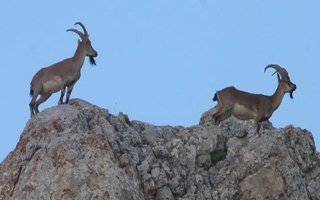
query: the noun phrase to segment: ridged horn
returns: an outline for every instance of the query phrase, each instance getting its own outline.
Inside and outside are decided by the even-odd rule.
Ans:
[[[285,78],[289,78],[288,72],[287,72],[285,68],[283,68],[280,66],[276,64],[270,64],[266,66],[264,70],[264,73],[268,68],[272,68],[276,70],[277,71],[272,74],[273,75],[276,73],[280,74],[282,79]]]
[[[76,29],[68,29],[65,31],[69,31],[74,32],[78,34],[83,41],[85,37],[86,37],[83,33]]]
[[[82,28],[85,36],[88,36],[88,33],[84,25],[80,22],[77,22],[73,25],[80,25]]]

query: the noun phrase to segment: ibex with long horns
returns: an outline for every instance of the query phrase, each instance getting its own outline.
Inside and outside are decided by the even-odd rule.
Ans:
[[[275,64],[271,64],[266,66],[264,70],[265,71],[269,68],[274,68],[276,71],[278,80],[278,86],[276,90],[273,95],[269,96],[261,94],[254,94],[239,90],[234,87],[228,87],[221,90],[215,93],[213,100],[218,102],[217,109],[213,116],[214,120],[217,125],[222,121],[228,118],[232,115],[237,118],[241,120],[246,120],[253,119],[255,123],[256,131],[258,132],[260,128],[260,122],[268,120],[272,115],[274,111],[278,108],[285,94],[285,93],[289,93],[292,100],[293,97],[293,93],[296,89],[296,85],[291,82],[287,70]]]
[[[80,72],[84,62],[86,56],[90,57],[90,62],[93,66],[96,64],[94,59],[97,55],[97,51],[95,51],[91,44],[87,30],[81,22],[76,22],[75,25],[79,25],[83,28],[83,33],[76,29],[70,29],[66,30],[76,33],[80,36],[81,40],[78,40],[78,46],[75,53],[73,57],[66,59],[45,68],[40,69],[34,76],[31,82],[30,92],[30,96],[32,97],[31,101],[29,105],[30,106],[31,118],[35,113],[39,113],[38,106],[49,98],[52,94],[56,92],[61,91],[61,95],[58,104],[68,103],[71,93],[75,84],[80,78],[81,74]],[[64,103],[63,100],[64,95],[66,89],[67,89],[66,101]],[[37,100],[38,95],[42,96]]]

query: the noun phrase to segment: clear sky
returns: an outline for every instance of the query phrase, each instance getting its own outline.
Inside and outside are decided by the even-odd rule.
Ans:
[[[83,22],[89,31],[93,47],[98,51],[97,66],[91,67],[87,59],[82,69],[82,76],[73,90],[71,98],[80,98],[107,109],[114,115],[121,111],[129,115],[129,118],[148,122],[157,125],[178,125],[189,126],[197,124],[202,113],[216,105],[212,100],[214,91],[233,85],[239,89],[254,93],[272,94],[277,86],[276,76],[271,76],[273,70],[262,72],[266,64],[275,63],[285,67],[288,71],[292,81],[298,86],[292,101],[286,94],[280,107],[274,113],[270,120],[275,127],[284,127],[289,124],[310,130],[313,134],[319,151],[320,143],[318,118],[319,106],[316,106],[320,98],[319,90],[320,44],[320,1],[275,0],[263,1],[256,0],[240,1],[188,0],[140,0],[44,1],[36,0],[25,1],[11,0],[2,2],[0,7],[1,41],[0,55],[2,116],[0,115],[1,130],[0,149],[0,161],[14,149],[29,118],[29,88],[32,77],[40,69],[73,55],[77,45],[78,35],[65,31],[77,21]],[[57,93],[40,106],[40,110],[56,105],[60,94]]]

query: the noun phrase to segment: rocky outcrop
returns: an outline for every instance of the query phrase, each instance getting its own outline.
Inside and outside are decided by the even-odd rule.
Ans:
[[[0,199],[131,199],[135,200],[150,199],[165,200],[178,199],[182,200],[193,199],[254,199],[259,200],[270,199],[320,199],[320,158],[315,148],[312,134],[306,130],[289,126],[284,128],[276,129],[266,122],[259,134],[253,133],[251,121],[242,122],[232,118],[215,127],[209,120],[203,119],[203,125],[188,127],[157,126],[139,121],[131,121],[125,114],[121,113],[117,116],[112,115],[108,111],[81,100],[72,100],[69,105],[62,105],[47,109],[37,115],[28,122],[16,147],[0,165]]]

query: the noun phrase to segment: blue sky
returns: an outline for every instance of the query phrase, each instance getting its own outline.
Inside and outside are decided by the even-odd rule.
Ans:
[[[289,124],[310,130],[314,135],[318,151],[320,146],[318,116],[319,108],[316,104],[320,97],[318,86],[320,46],[320,1],[271,0],[267,1],[252,0],[248,1],[180,0],[114,0],[102,1],[94,0],[89,3],[78,1],[26,1],[10,0],[2,3],[0,9],[2,45],[0,49],[1,81],[1,103],[4,110],[0,117],[1,129],[0,152],[0,161],[14,149],[29,118],[29,88],[32,77],[41,68],[52,64],[73,55],[77,45],[78,35],[64,30],[71,28],[76,21],[82,21],[89,31],[92,44],[99,54],[96,67],[91,67],[87,59],[82,69],[82,76],[74,88],[71,98],[80,98],[107,109],[114,115],[121,111],[129,115],[130,119],[140,120],[159,125],[178,125],[189,126],[197,124],[202,113],[216,105],[211,100],[215,91],[233,85],[239,89],[254,93],[272,94],[277,86],[276,76],[271,76],[273,71],[262,72],[266,64],[275,63],[285,67],[288,71],[292,81],[298,86],[292,101],[286,94],[280,107],[275,112],[270,120],[275,127],[284,127]],[[40,106],[40,110],[56,105],[59,97],[58,92]]]

